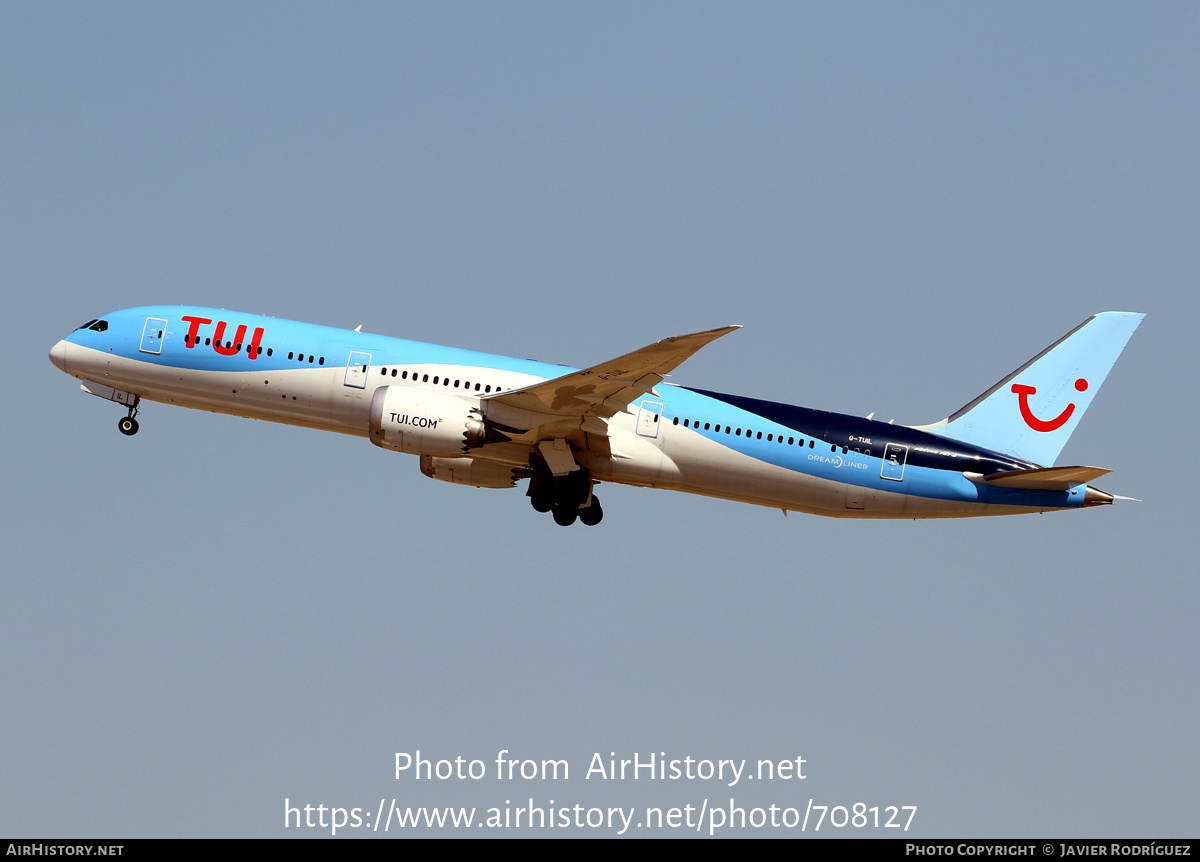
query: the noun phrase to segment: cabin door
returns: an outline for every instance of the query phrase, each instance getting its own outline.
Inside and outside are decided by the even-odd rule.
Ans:
[[[163,338],[167,324],[165,319],[150,317],[146,319],[140,345],[140,352],[158,355],[161,354]]]
[[[894,443],[888,443],[885,448],[881,473],[881,478],[897,481],[902,481],[909,447]]]
[[[658,434],[663,404],[655,402],[645,401],[640,406],[637,425],[637,433],[645,437],[656,438]]]
[[[350,351],[345,374],[344,386],[365,389],[371,358],[371,354],[358,351]]]

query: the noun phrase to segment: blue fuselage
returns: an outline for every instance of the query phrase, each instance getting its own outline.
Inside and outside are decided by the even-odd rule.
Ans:
[[[489,405],[508,393],[576,371],[562,366],[250,314],[189,306],[157,306],[117,311],[72,333],[51,351],[52,361],[96,393],[128,393],[142,399],[368,437],[372,436],[372,407],[382,386],[406,397],[436,392],[445,403],[458,403],[491,434],[460,453],[402,448],[428,458],[470,459],[483,467],[532,471],[539,466],[546,439],[561,439],[591,479],[690,492],[790,510],[842,517],[954,517],[1051,510],[1084,505],[1085,486],[1060,490],[995,487],[977,477],[1037,467],[1033,463],[926,431],[840,414],[662,383],[596,426],[585,420],[541,430],[491,423]],[[416,412],[389,408],[390,422],[413,421]],[[503,485],[449,479],[491,487]]]

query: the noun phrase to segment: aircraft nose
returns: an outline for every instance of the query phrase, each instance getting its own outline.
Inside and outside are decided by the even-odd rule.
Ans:
[[[68,373],[67,362],[67,354],[68,342],[64,340],[59,340],[51,349],[49,355],[50,361],[61,370]]]

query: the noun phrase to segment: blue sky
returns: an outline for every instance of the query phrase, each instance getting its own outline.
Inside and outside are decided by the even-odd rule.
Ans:
[[[1195,402],[1200,13],[1190,4],[983,4],[606,4],[6,5],[0,9],[0,279],[9,332],[0,348],[15,376],[2,436],[6,511],[0,524],[5,600],[0,608],[0,833],[48,836],[281,836],[284,801],[374,809],[383,797],[414,805],[491,806],[528,798],[571,804],[679,806],[734,797],[748,805],[918,805],[910,836],[1194,836],[1197,793],[1196,507],[1184,467],[1199,419]],[[1075,513],[957,522],[839,522],[664,492],[605,487],[602,527],[559,529],[517,493],[457,488],[422,477],[416,461],[351,438],[147,404],[136,439],[116,433],[117,408],[85,395],[46,360],[49,346],[81,322],[116,308],[163,302],[225,307],[584,367],[668,336],[737,322],[746,327],[687,361],[676,382],[914,424],[944,417],[1097,310],[1148,313],[1059,462],[1111,467],[1100,487],[1146,501]],[[599,782],[582,778],[593,755],[806,759],[809,778],[728,789],[714,782]],[[568,782],[397,782],[395,752],[568,759]]]

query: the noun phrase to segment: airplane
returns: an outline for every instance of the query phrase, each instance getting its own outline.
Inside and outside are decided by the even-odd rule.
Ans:
[[[186,306],[154,306],[120,310],[89,321],[52,347],[52,364],[82,381],[82,390],[128,408],[118,427],[124,435],[136,434],[142,400],[367,437],[378,448],[419,456],[422,473],[440,481],[483,488],[512,488],[526,478],[531,506],[563,526],[599,524],[604,514],[594,486],[603,482],[679,491],[816,515],[858,518],[947,518],[1043,512],[1111,504],[1115,497],[1088,484],[1110,470],[1053,464],[1144,314],[1123,312],[1097,313],[946,419],[925,426],[908,426],[667,383],[664,378],[703,347],[741,327],[730,326],[669,338],[583,370],[367,333],[218,309]]]

